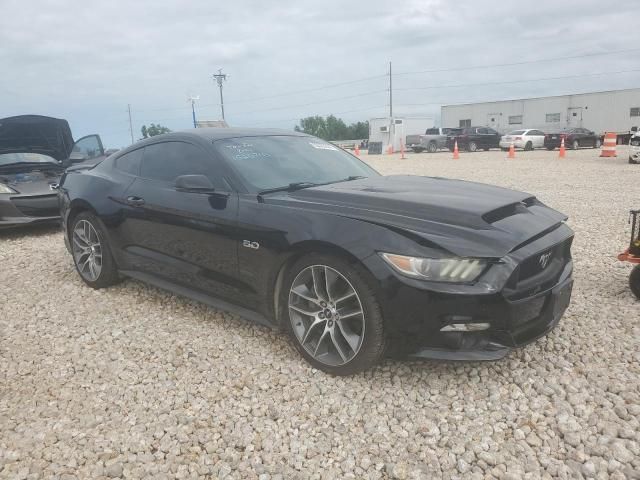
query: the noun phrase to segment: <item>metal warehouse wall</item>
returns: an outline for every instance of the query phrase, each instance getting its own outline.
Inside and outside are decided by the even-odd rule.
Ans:
[[[472,125],[493,127],[502,132],[520,128],[537,128],[549,131],[573,126],[587,128],[600,133],[607,131],[623,132],[628,130],[633,126],[640,126],[640,116],[630,116],[631,108],[640,109],[640,89],[621,90],[550,97],[534,98],[472,104],[441,106],[441,124],[445,127],[457,127],[462,119],[470,119]],[[509,123],[509,117],[522,115],[522,124]],[[547,114],[559,114],[559,122],[549,121]]]

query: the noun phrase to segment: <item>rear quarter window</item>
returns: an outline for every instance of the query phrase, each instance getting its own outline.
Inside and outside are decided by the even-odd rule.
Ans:
[[[131,175],[139,176],[140,171],[140,167],[142,160],[144,148],[139,148],[139,149],[129,152],[115,159],[115,166],[118,170],[122,171]]]

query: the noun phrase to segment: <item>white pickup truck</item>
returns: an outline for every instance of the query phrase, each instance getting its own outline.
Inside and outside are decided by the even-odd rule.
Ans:
[[[447,136],[459,133],[461,129],[459,128],[438,127],[434,127],[426,130],[424,135],[414,136],[407,136],[407,146],[417,153],[419,153],[426,150],[431,153],[435,153],[440,149],[447,148],[446,142],[447,140]]]

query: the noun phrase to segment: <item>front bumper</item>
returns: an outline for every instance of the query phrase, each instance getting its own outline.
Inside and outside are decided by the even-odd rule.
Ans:
[[[570,228],[563,226],[557,230],[535,241],[504,258],[472,285],[436,285],[402,277],[393,273],[382,285],[380,296],[389,339],[389,354],[394,357],[457,360],[494,360],[503,357],[513,349],[529,344],[550,332],[559,322],[570,302],[573,283],[573,263],[569,254],[573,236]],[[443,327],[453,324],[481,324],[489,324],[487,329],[476,331],[442,331]],[[553,260],[541,271],[527,272],[543,253],[554,251]]]
[[[632,163],[640,163],[640,146],[632,145],[630,145],[629,150],[629,161]]]
[[[61,220],[58,211],[57,195],[52,195],[37,195],[33,196],[23,195],[2,195],[0,198],[0,229],[5,229],[38,224],[48,224],[57,223]]]

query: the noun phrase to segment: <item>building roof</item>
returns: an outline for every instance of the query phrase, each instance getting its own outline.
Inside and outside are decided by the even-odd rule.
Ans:
[[[555,95],[535,97],[508,99],[498,100],[482,101],[442,105],[442,108],[457,106],[463,106],[483,104],[498,103],[532,100],[539,100],[553,98],[578,96],[585,95],[602,94],[623,92],[636,91],[640,94],[640,88],[627,88],[629,89],[607,90],[603,91],[587,92],[568,94]]]

